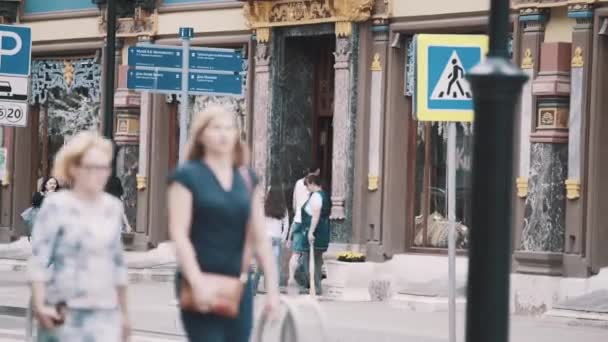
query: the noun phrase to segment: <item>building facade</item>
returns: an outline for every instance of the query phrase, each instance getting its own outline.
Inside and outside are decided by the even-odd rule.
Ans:
[[[194,27],[193,46],[240,48],[246,60],[246,95],[242,99],[208,96],[191,97],[191,116],[211,103],[223,103],[238,115],[243,139],[251,145],[253,166],[260,175],[264,186],[282,186],[290,203],[292,186],[308,166],[319,165],[332,197],[332,240],[336,249],[364,250],[370,260],[382,261],[403,253],[443,254],[447,245],[445,214],[446,138],[444,124],[416,122],[412,108],[413,70],[412,36],[419,33],[485,34],[489,2],[485,0],[450,1],[368,0],[335,1],[327,0],[163,0],[119,1],[115,128],[118,151],[118,173],[126,189],[125,200],[129,217],[136,229],[132,248],[149,248],[167,239],[165,179],[177,161],[179,96],[136,93],[126,89],[127,47],[142,42],[179,45],[179,26]],[[511,40],[512,60],[529,75],[516,118],[512,193],[513,199],[513,249],[514,273],[587,278],[608,265],[608,216],[608,202],[600,199],[607,192],[608,152],[605,90],[608,79],[603,61],[607,58],[608,1],[513,0]],[[2,128],[2,142],[8,153],[0,197],[0,225],[5,239],[18,237],[24,231],[18,215],[27,207],[38,178],[49,175],[55,151],[77,130],[100,128],[103,109],[105,6],[104,0],[27,1],[0,1],[4,22],[32,26],[34,41],[30,116],[27,128]],[[461,124],[458,129],[458,247],[465,256],[471,210],[469,201],[473,124]]]

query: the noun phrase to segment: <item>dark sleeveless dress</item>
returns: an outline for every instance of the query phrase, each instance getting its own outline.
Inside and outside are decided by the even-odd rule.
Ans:
[[[181,184],[191,192],[193,197],[193,209],[190,238],[196,253],[198,263],[202,271],[228,275],[237,277],[241,274],[242,254],[244,245],[246,226],[249,220],[251,200],[249,188],[238,169],[234,170],[232,187],[228,191],[224,190],[215,175],[203,161],[191,161],[179,167],[170,177],[169,181]],[[235,319],[229,319],[211,314],[203,314],[181,311],[184,328],[190,341],[221,342],[248,342],[252,327],[253,298],[250,287],[246,285],[239,316]],[[253,173],[249,170],[254,186],[258,182]],[[176,284],[181,279],[178,271]]]

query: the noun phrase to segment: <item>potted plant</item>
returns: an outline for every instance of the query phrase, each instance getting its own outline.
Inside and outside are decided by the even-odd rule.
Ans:
[[[366,258],[364,257],[366,256],[361,253],[359,253],[350,251],[346,251],[338,254],[337,260],[343,262],[365,262]]]

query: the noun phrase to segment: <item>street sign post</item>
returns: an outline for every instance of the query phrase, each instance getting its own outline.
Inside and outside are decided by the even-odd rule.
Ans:
[[[419,121],[438,121],[448,122],[447,179],[446,183],[448,216],[448,285],[449,307],[449,342],[456,342],[456,213],[456,176],[457,168],[456,164],[457,122],[468,122],[473,121],[474,111],[473,95],[469,84],[465,77],[468,71],[482,61],[487,52],[488,37],[480,35],[430,35],[423,34],[415,36],[416,57],[416,86],[414,98],[415,113]]]
[[[31,29],[27,27],[10,25],[0,25],[0,126],[10,126],[23,127],[27,126],[27,113],[28,107],[27,102],[29,90],[29,78],[31,67],[31,48],[32,44],[31,35]]]
[[[182,42],[182,46],[166,46],[151,44],[141,44],[128,48],[128,64],[130,68],[128,74],[127,87],[134,90],[158,93],[173,94],[179,93],[181,95],[179,111],[180,130],[179,145],[179,154],[180,162],[184,161],[184,152],[187,135],[189,95],[243,96],[243,59],[239,50],[229,49],[190,47],[193,34],[193,28],[183,27],[179,32]]]

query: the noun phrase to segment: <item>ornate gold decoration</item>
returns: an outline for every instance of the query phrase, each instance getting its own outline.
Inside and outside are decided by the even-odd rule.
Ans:
[[[136,184],[137,190],[141,191],[145,189],[146,189],[147,178],[145,176],[137,175],[136,178]]]
[[[74,79],[74,68],[73,64],[71,60],[65,60],[64,63],[64,77],[65,83],[69,89],[71,87]]]
[[[573,67],[577,67],[579,68],[584,66],[583,56],[583,52],[581,47],[579,46],[575,48],[574,55],[571,62],[571,66]]]
[[[567,193],[567,198],[570,200],[574,200],[580,198],[580,194],[581,186],[580,181],[576,179],[567,179],[565,182],[566,189]]]
[[[270,38],[270,28],[265,27],[267,28],[258,28],[254,31],[256,31],[256,39],[258,43],[265,43],[269,42]]]
[[[569,119],[569,109],[566,107],[556,107],[552,108],[540,108],[538,111],[538,123],[537,125],[538,129],[567,129],[569,125],[568,121]]]
[[[528,178],[526,177],[519,177],[516,179],[517,195],[519,198],[523,198],[527,197],[528,193]]]
[[[335,22],[360,22],[368,20],[371,16],[374,0],[283,0],[267,1],[249,0],[244,6],[244,16],[250,28],[287,26]]]
[[[352,33],[352,23],[350,22],[344,22],[340,21],[342,22],[336,22],[335,25],[335,32],[337,37],[347,37],[351,35]]]
[[[379,53],[375,53],[371,67],[371,70],[374,71],[382,71],[382,68],[380,60],[380,55]]]
[[[534,63],[533,60],[531,50],[529,48],[525,50],[523,59],[522,60],[521,68],[524,69],[529,69],[533,68]]]
[[[379,177],[376,175],[368,175],[368,190],[370,191],[374,191],[378,190],[379,186]]]
[[[158,29],[158,14],[157,10],[150,12],[140,8],[137,8],[132,18],[118,18],[116,31],[117,37],[127,37],[150,36],[156,36]],[[105,35],[107,26],[106,21],[105,14],[104,12],[98,20],[98,26],[100,34]]]
[[[555,122],[555,110],[541,110],[540,115],[540,126],[554,126]]]

